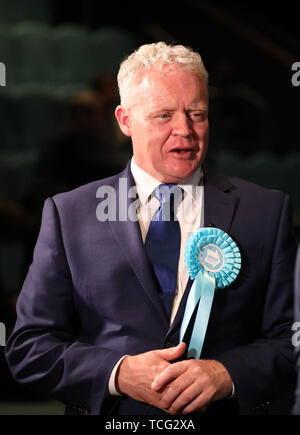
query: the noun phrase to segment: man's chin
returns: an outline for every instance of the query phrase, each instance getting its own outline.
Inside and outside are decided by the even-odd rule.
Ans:
[[[185,180],[189,178],[195,173],[198,168],[199,167],[196,167],[191,170],[187,171],[175,171],[171,172],[171,171],[163,175],[163,179],[161,181],[165,183],[175,183],[179,184],[183,182]]]
[[[195,164],[188,164],[174,165],[167,171],[166,172],[166,177],[174,180],[173,182],[179,183],[184,180],[188,179],[190,177],[199,169],[200,165],[199,163]]]

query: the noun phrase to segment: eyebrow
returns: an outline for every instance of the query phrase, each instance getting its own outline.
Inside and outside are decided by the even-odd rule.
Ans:
[[[202,107],[198,107],[187,109],[187,111],[196,111],[205,112],[209,109],[208,108],[207,106],[200,106]]]
[[[153,107],[152,111],[151,109],[151,114],[159,113],[164,112],[169,112],[176,111],[177,109],[177,107],[168,106],[165,106],[161,107]],[[204,112],[208,110],[208,106],[206,104],[204,105],[198,105],[200,106],[194,105],[196,106],[191,105],[190,108],[187,108],[186,111],[200,111]]]
[[[187,110],[207,110],[208,106],[209,105],[205,102],[192,102],[190,106],[192,108]]]

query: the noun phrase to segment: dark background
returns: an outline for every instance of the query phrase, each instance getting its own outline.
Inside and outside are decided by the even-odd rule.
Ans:
[[[136,3],[108,2],[93,0],[0,0],[0,61],[6,64],[6,86],[0,88],[0,321],[6,324],[8,336],[15,321],[15,302],[31,260],[33,248],[39,228],[42,205],[47,196],[114,173],[123,168],[131,154],[130,144],[118,137],[112,118],[112,107],[118,103],[117,99],[107,102],[107,84],[96,89],[94,79],[104,72],[114,84],[120,60],[143,43],[161,41],[187,45],[199,52],[210,75],[210,115],[211,137],[207,164],[225,173],[243,177],[269,188],[283,190],[291,196],[294,207],[294,227],[298,239],[300,235],[300,185],[299,181],[300,153],[299,141],[300,137],[300,88],[292,85],[292,64],[300,60],[300,29],[297,2],[272,3],[259,1],[197,1],[167,2],[157,1]],[[85,128],[79,127],[72,111],[72,97],[84,91],[95,92],[106,97],[100,115],[104,126],[96,136]],[[3,401],[28,400],[42,400],[12,382],[6,367],[1,346],[0,397]],[[79,113],[80,118],[92,115],[88,112]]]

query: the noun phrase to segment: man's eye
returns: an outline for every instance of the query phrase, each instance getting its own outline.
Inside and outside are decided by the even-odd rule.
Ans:
[[[201,121],[205,119],[205,114],[201,112],[196,112],[194,113],[193,113],[190,115],[192,119],[199,121]]]
[[[162,119],[166,119],[170,116],[169,115],[168,113],[163,113],[159,115],[159,118]]]
[[[200,122],[205,121],[206,115],[206,113],[204,112],[195,112],[190,114],[190,118],[194,121]]]

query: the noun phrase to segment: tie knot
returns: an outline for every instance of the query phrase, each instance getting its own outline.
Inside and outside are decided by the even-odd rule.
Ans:
[[[174,205],[175,199],[179,200],[179,194],[181,198],[182,189],[176,184],[167,183],[165,184],[161,184],[156,188],[154,192],[155,196],[159,201],[161,205],[170,202]]]

